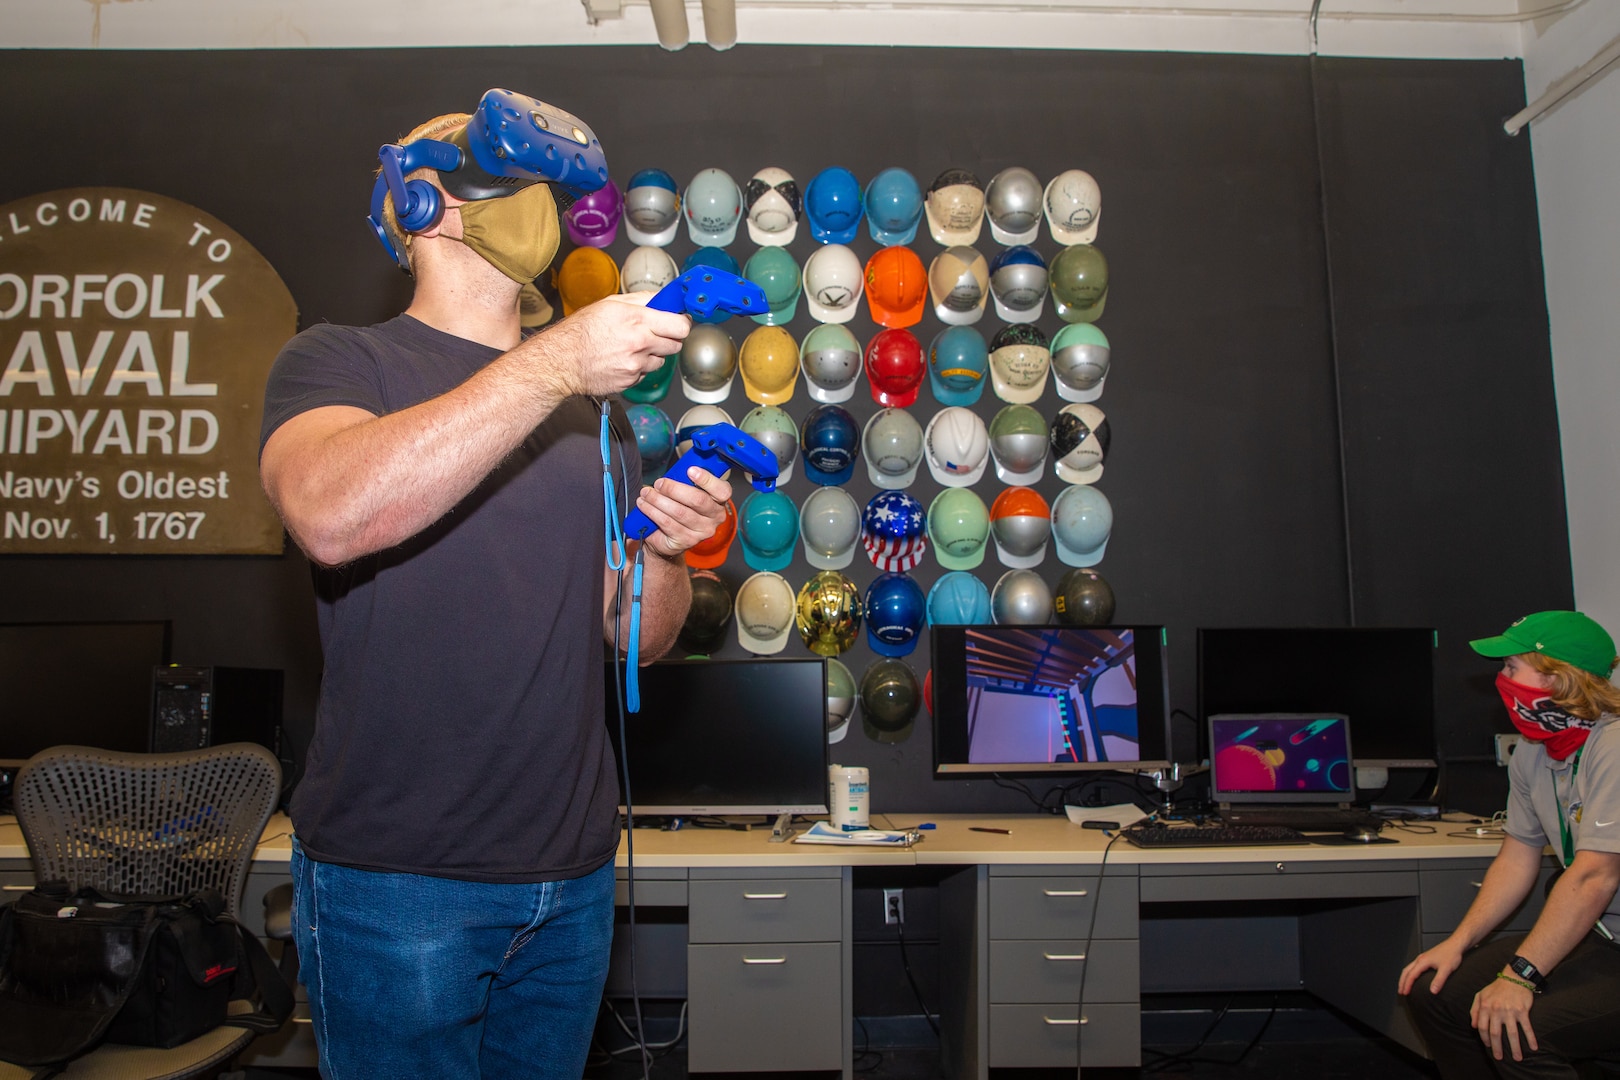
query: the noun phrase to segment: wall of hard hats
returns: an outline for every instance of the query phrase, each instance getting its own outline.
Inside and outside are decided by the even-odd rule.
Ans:
[[[886,703],[924,683],[931,660],[912,608],[957,613],[1000,607],[1009,618],[1040,617],[1048,596],[1064,596],[1068,618],[1102,618],[1167,626],[1177,751],[1191,755],[1195,627],[1221,625],[1435,625],[1442,744],[1454,800],[1488,808],[1506,788],[1487,757],[1501,707],[1461,642],[1531,608],[1568,606],[1571,587],[1529,148],[1501,135],[1497,121],[1523,102],[1519,64],[1126,54],[741,47],[726,54],[630,48],[219,54],[13,53],[0,68],[0,131],[18,164],[0,176],[0,201],[64,186],[113,183],[177,196],[230,222],[271,260],[298,299],[302,321],[376,322],[404,306],[409,289],[363,223],[377,146],[435,113],[469,108],[493,84],[523,89],[576,111],[596,129],[631,212],[657,204],[658,170],[689,203],[736,216],[646,244],[580,214],[548,290],[553,306],[697,259],[733,263],[777,297],[773,327],[738,318],[704,328],[663,389],[631,402],[652,445],[716,410],[797,456],[777,499],[736,498],[738,537],[701,560],[736,606],[771,614],[739,637],[736,617],[702,647],[713,657],[811,653],[779,610],[810,587],[825,614],[805,632]],[[305,563],[292,552],[280,559],[12,559],[0,564],[0,619],[174,617],[177,660],[286,668],[291,733],[307,738],[320,666]],[[934,780],[929,713],[856,711],[834,758],[871,769],[874,809],[1017,810],[1028,800],[987,780]],[[874,648],[870,614],[855,633],[836,613],[856,599],[905,616]],[[924,203],[914,236],[869,221],[914,205]],[[783,584],[746,590],[756,574],[778,574]],[[799,204],[792,238],[779,229]]]

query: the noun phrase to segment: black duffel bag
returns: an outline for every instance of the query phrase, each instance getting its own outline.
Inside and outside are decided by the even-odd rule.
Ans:
[[[222,896],[211,888],[180,897],[131,897],[104,895],[90,887],[71,892],[63,882],[41,884],[0,912],[0,1059],[27,1066],[58,1065],[86,1052],[103,1041],[166,1048],[177,1046],[226,1023],[262,1032],[276,1031],[291,1013],[293,996],[258,940],[226,912]],[[230,1000],[255,999],[255,1011],[228,1015]]]

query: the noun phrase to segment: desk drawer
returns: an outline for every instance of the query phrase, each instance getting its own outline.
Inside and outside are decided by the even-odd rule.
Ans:
[[[1419,895],[1418,876],[1415,871],[1321,872],[1314,870],[1309,862],[1295,863],[1280,860],[1265,873],[1222,874],[1193,874],[1173,876],[1143,876],[1140,883],[1142,903],[1204,901],[1281,900],[1324,898],[1349,899]]]
[[[34,886],[35,880],[31,871],[22,871],[0,870],[0,904],[10,903],[23,893],[31,890]]]
[[[1050,877],[991,877],[989,881],[989,934],[991,939],[1058,939],[1084,937],[1091,926],[1094,938],[1137,938],[1137,878],[1109,876],[1099,889],[1097,877],[1054,876]],[[1101,902],[1092,928],[1093,906]]]
[[[1083,1021],[1077,1023],[1077,1007],[1073,1003],[1058,1005],[994,1005],[990,1007],[989,1066],[994,1067],[1108,1067],[1140,1065],[1140,1007],[1135,1004],[1086,1005]]]
[[[1421,872],[1420,910],[1423,932],[1428,933],[1448,933],[1455,929],[1478,894],[1487,865],[1467,868],[1426,869]],[[1498,931],[1526,931],[1532,926],[1544,903],[1543,886],[1553,869],[1544,865],[1536,885],[1511,918],[1498,927]]]
[[[1025,941],[990,941],[989,1000],[992,1004],[1036,1003],[1077,1000],[1081,977],[1085,973],[1085,1002],[1136,1002],[1140,995],[1140,949],[1138,940],[1093,940],[1089,943],[1073,940]]]
[[[836,943],[751,946],[725,945],[693,945],[688,948],[689,1033],[687,1065],[691,1071],[773,1071],[842,1069],[843,1063],[842,946]]]
[[[842,881],[835,879],[779,879],[747,880],[694,880],[689,883],[689,941],[693,943],[753,942],[837,942],[842,940]]]

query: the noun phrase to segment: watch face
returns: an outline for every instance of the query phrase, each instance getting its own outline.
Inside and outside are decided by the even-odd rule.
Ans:
[[[1514,956],[1509,962],[1510,969],[1517,975],[1531,982],[1539,989],[1544,982],[1544,978],[1532,963],[1520,956]]]

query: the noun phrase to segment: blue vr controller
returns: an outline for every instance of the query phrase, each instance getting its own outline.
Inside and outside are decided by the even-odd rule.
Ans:
[[[703,428],[694,433],[690,447],[665,474],[679,483],[691,484],[687,471],[692,466],[702,467],[716,476],[720,476],[734,466],[749,474],[752,485],[758,491],[769,492],[775,489],[779,468],[775,455],[760,443],[731,424],[720,423]],[[633,506],[623,525],[625,536],[630,539],[644,540],[658,528],[639,508]]]
[[[751,281],[709,266],[698,265],[686,270],[658,292],[648,303],[649,308],[675,313],[684,313],[697,317],[708,317],[718,310],[734,315],[756,315],[768,312],[769,305],[762,288]]]
[[[749,474],[754,488],[765,493],[774,490],[779,468],[773,452],[731,424],[716,424],[696,431],[689,450],[664,474],[679,483],[691,484],[686,469],[697,465],[718,476],[734,466]],[[696,266],[676,277],[648,302],[649,308],[705,317],[720,309],[730,314],[762,314],[769,309],[763,290],[753,282],[706,266]],[[657,527],[639,508],[633,508],[624,523],[624,533],[630,539],[645,540]]]

